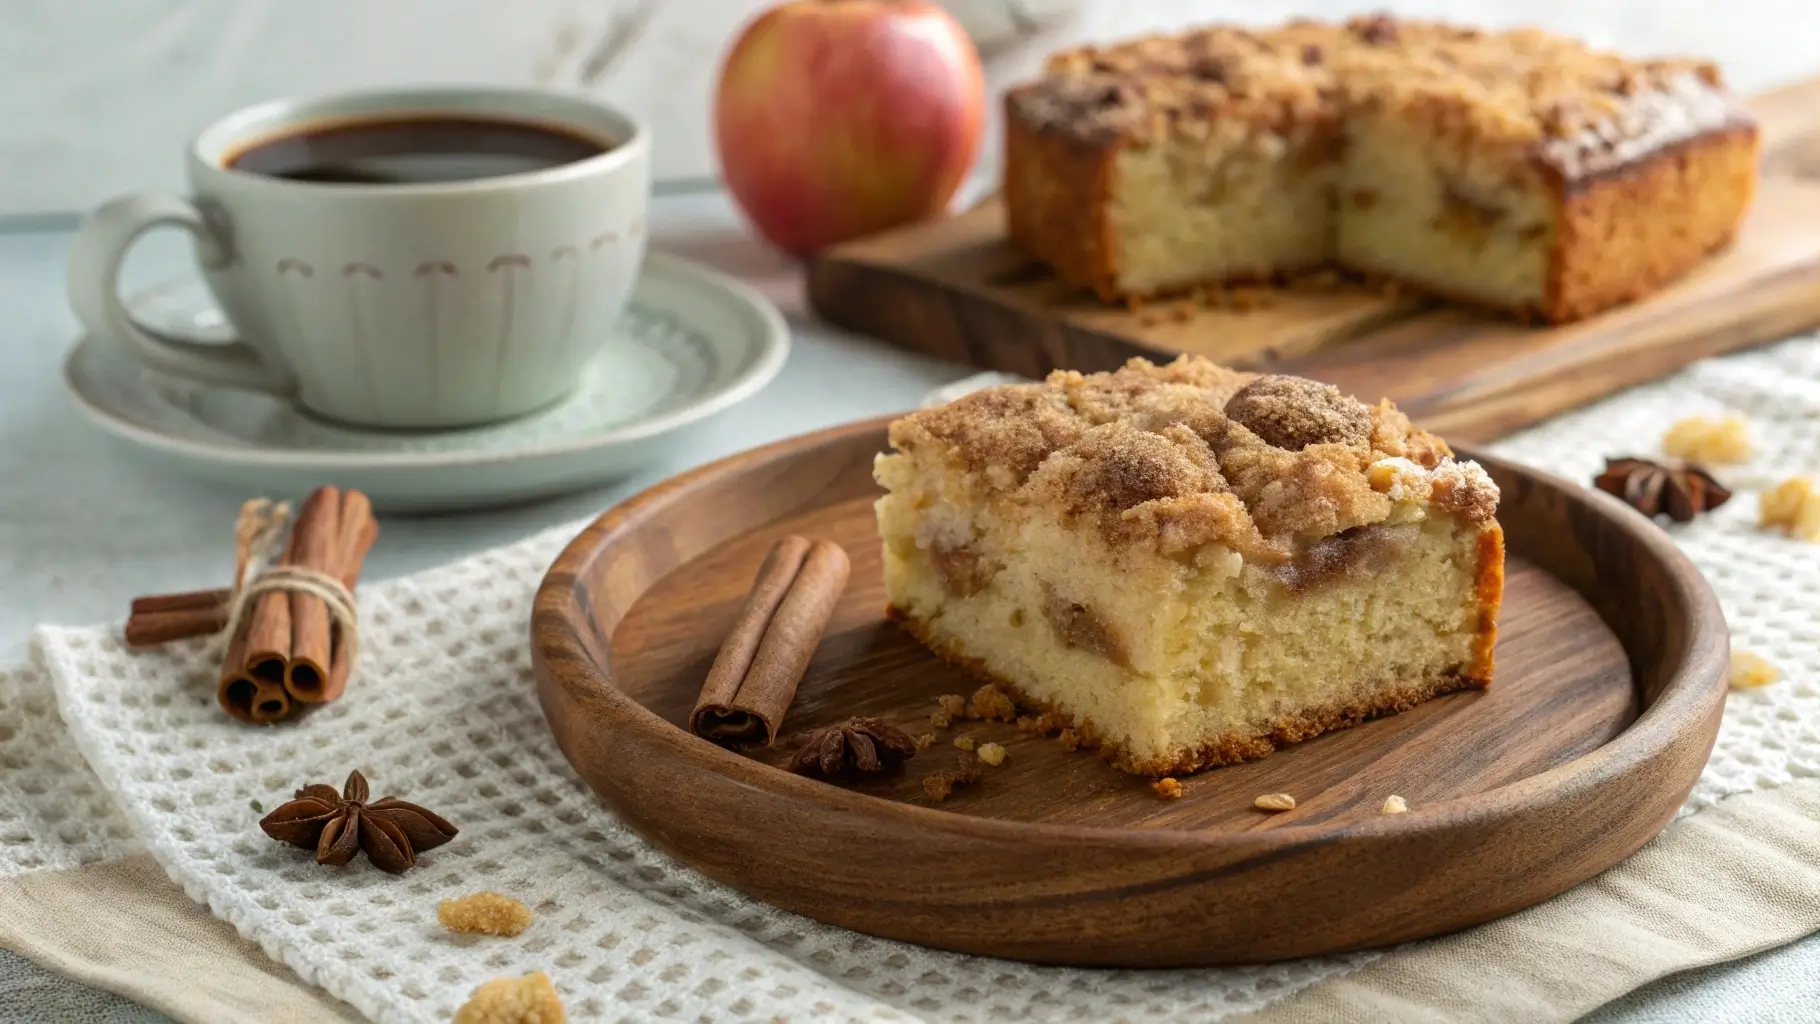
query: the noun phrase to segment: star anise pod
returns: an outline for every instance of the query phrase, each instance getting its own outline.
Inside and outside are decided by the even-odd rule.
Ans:
[[[327,784],[312,784],[296,791],[295,797],[260,820],[261,830],[274,839],[316,852],[316,862],[338,866],[348,864],[358,852],[364,851],[375,866],[394,875],[414,866],[416,854],[446,843],[458,833],[457,828],[443,818],[417,805],[390,797],[368,803],[369,783],[358,770],[351,772],[340,794]]]
[[[1702,467],[1674,460],[1657,462],[1638,458],[1607,459],[1605,469],[1595,480],[1595,486],[1622,499],[1648,517],[1666,513],[1675,522],[1689,522],[1698,515],[1723,505],[1731,496],[1731,492]]]
[[[790,770],[797,773],[836,776],[849,767],[862,772],[880,772],[902,763],[916,752],[916,742],[908,733],[879,718],[855,717],[833,726],[811,732],[790,762]]]

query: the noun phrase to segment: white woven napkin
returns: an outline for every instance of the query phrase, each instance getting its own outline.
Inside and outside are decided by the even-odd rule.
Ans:
[[[0,666],[0,879],[31,871],[66,869],[139,851],[139,844],[115,802],[83,759],[58,716],[55,694],[48,675],[36,665]]]
[[[188,892],[299,973],[379,1021],[445,1021],[473,987],[493,976],[547,970],[577,1019],[1018,1020],[1072,1016],[1078,1019],[1214,1020],[1261,1005],[1371,959],[1370,954],[1251,968],[1150,972],[1044,969],[927,950],[835,930],[755,903],[668,860],[623,828],[566,766],[535,703],[524,637],[530,597],[543,568],[576,527],[567,527],[417,577],[363,588],[363,674],[343,699],[289,726],[255,730],[226,721],[213,705],[213,674],[195,643],[139,654],[120,645],[115,628],[40,630],[36,645],[73,738],[153,854]],[[1820,596],[1820,548],[1755,530],[1755,491],[1746,490],[1715,515],[1672,532],[1716,587],[1739,646],[1775,661],[1790,677],[1768,689],[1732,695],[1717,750],[1688,807],[1820,771],[1820,665],[1811,612]],[[1586,480],[1605,453],[1651,454],[1665,425],[1694,411],[1747,411],[1762,455],[1733,481],[1755,485],[1820,464],[1820,341],[1810,339],[1701,366],[1493,446],[1496,452]],[[262,836],[256,820],[303,782],[334,781],[358,765],[381,795],[392,792],[446,814],[463,832],[402,878],[387,877],[362,861],[336,872]],[[436,900],[485,888],[507,891],[531,904],[540,917],[527,936],[514,941],[455,939],[435,924]]]
[[[36,649],[53,676],[69,731],[150,849],[184,890],[276,958],[377,1021],[446,1021],[474,987],[495,976],[546,970],[577,1019],[976,1021],[1041,1020],[1063,1006],[1085,1018],[1211,1019],[1252,1008],[1361,961],[1357,956],[1248,968],[1162,972],[1055,970],[931,951],[827,927],[751,901],[658,854],[617,822],[563,761],[534,697],[524,632],[534,585],[576,524],[426,574],[362,589],[362,675],[343,698],[286,727],[250,728],[228,721],[214,705],[213,667],[196,642],[144,653],[124,648],[113,629],[42,629]],[[344,870],[326,869],[260,833],[256,820],[306,782],[339,781],[352,766],[362,768],[379,795],[396,793],[454,820],[462,834],[401,878],[385,875],[360,859]],[[526,937],[510,941],[452,937],[435,922],[436,901],[483,889],[503,890],[532,906],[539,918]]]

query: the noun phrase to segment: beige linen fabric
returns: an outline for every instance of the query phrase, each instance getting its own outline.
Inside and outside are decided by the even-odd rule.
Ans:
[[[1804,780],[1771,790],[1739,795],[1676,822],[1636,855],[1604,875],[1537,907],[1453,936],[1402,947],[1351,974],[1322,981],[1241,1020],[1254,1024],[1345,1024],[1349,1022],[1566,1022],[1659,977],[1772,949],[1820,928],[1820,782]],[[180,1021],[200,1023],[359,1021],[353,1009],[306,985],[183,894],[147,854],[68,870],[26,874],[0,883],[0,944],[68,976],[152,1006]]]
[[[328,1024],[363,1020],[352,1008],[303,982],[184,894],[149,854],[141,854],[67,870],[31,873],[0,881],[0,945],[70,978],[148,1005],[180,1021],[214,1024]]]
[[[1410,944],[1348,975],[1316,984],[1262,1010],[1235,1019],[1251,1024],[1347,1024],[1351,1022],[1569,1022],[1621,995],[1668,974],[1734,959],[1793,941],[1820,928],[1820,782],[1803,780],[1776,789],[1730,797],[1704,812],[1683,818],[1618,867],[1536,907],[1443,939]]]

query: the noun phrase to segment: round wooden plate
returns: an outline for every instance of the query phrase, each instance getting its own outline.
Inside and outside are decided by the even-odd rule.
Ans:
[[[885,419],[796,438],[724,460],[664,483],[607,512],[566,548],[536,595],[532,635],[540,699],[559,743],[576,770],[642,835],[701,872],[776,906],[858,931],[957,951],[1051,963],[1152,966],[1268,961],[1399,942],[1453,930],[1534,905],[1630,855],[1672,818],[1706,761],[1721,717],[1729,662],[1726,623],[1705,581],[1655,525],[1608,496],[1526,469],[1479,456],[1500,486],[1510,556],[1495,684],[1183,780],[1184,796],[1169,802],[1094,756],[1000,723],[958,722],[896,775],[841,786],[787,773],[785,745],[747,756],[693,737],[685,724],[705,673],[769,546],[788,532],[838,540],[852,556],[853,578],[786,722],[786,734],[867,713],[925,734],[938,695],[975,689],[886,619],[873,514],[872,457],[885,448]],[[954,765],[960,734],[1006,745],[1007,763],[938,805],[928,801],[919,780]],[[1255,796],[1291,792],[1297,809],[1273,816],[1253,809]],[[1388,795],[1405,796],[1410,813],[1380,814]]]

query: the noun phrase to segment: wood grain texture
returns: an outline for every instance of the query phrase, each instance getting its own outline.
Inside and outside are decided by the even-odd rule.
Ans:
[[[1266,961],[1378,945],[1450,931],[1537,903],[1618,862],[1662,828],[1681,804],[1709,755],[1726,694],[1727,644],[1724,621],[1707,585],[1658,528],[1607,496],[1492,460],[1512,559],[1493,689],[1444,697],[1406,713],[1290,747],[1264,760],[1189,777],[1182,800],[1166,802],[1096,758],[994,723],[953,727],[897,775],[839,786],[781,771],[789,746],[745,756],[691,736],[683,727],[702,678],[767,546],[787,531],[840,541],[853,559],[852,581],[784,727],[790,733],[866,712],[922,734],[938,693],[968,691],[965,682],[885,620],[872,513],[871,459],[885,444],[883,419],[834,429],[743,454],[663,483],[604,514],[560,555],[537,594],[531,632],[540,699],[560,746],[580,774],[641,834],[708,875],[782,908],[863,932],[960,951],[1044,962],[1144,966]],[[1007,745],[1007,764],[938,806],[925,802],[917,780],[953,762],[952,737],[965,733]],[[1271,817],[1249,807],[1254,796],[1272,790],[1295,794],[1297,810]],[[1410,814],[1376,813],[1391,792],[1410,800]]]
[[[1755,97],[1749,104],[1762,123],[1765,173],[1757,198],[1733,246],[1672,286],[1640,303],[1560,328],[1529,327],[1411,298],[1394,300],[1360,290],[1331,294],[1278,290],[1269,292],[1269,306],[1248,311],[1196,309],[1180,320],[1108,306],[1068,289],[1005,242],[1003,209],[994,202],[942,221],[916,225],[834,248],[810,261],[809,300],[822,317],[841,325],[959,362],[1036,377],[1060,366],[1087,372],[1115,368],[1133,355],[1164,361],[1186,351],[1242,368],[1292,372],[1329,381],[1367,401],[1389,396],[1425,426],[1466,442],[1489,439],[1709,356],[1759,344],[1820,324],[1820,149],[1820,78]]]

